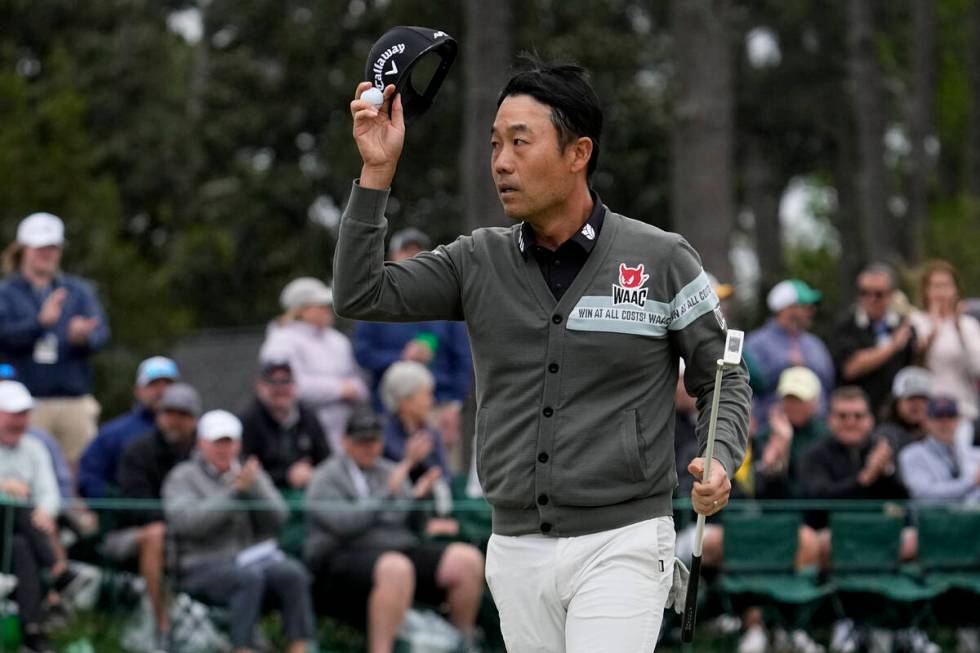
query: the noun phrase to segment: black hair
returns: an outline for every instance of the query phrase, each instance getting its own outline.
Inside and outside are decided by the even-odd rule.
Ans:
[[[598,98],[589,81],[587,71],[579,65],[568,63],[547,63],[534,54],[524,54],[518,57],[519,70],[510,78],[498,96],[497,107],[509,96],[526,95],[551,108],[551,119],[558,132],[559,147],[562,151],[578,137],[589,137],[593,145],[586,176],[591,177],[598,164],[603,117]]]

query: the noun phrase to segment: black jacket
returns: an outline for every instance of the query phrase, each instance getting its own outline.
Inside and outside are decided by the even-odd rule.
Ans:
[[[121,497],[137,499],[160,499],[163,482],[171,470],[179,463],[188,459],[193,449],[194,443],[193,439],[184,447],[177,447],[167,442],[162,433],[157,427],[131,441],[125,449],[120,461],[117,475]],[[123,511],[118,518],[121,526],[140,526],[151,522],[164,520],[163,510],[155,508],[140,508]]]
[[[257,397],[240,416],[243,425],[242,444],[242,457],[255,456],[278,488],[289,488],[287,474],[290,467],[296,462],[306,458],[314,467],[330,455],[330,448],[325,434],[316,415],[300,402],[298,406],[298,420],[289,427],[285,427],[274,418]]]

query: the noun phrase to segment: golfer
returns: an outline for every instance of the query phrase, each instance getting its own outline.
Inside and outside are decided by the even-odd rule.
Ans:
[[[479,478],[493,511],[493,533],[488,546],[486,576],[499,611],[505,644],[512,653],[648,652],[654,649],[672,580],[674,545],[671,496],[677,481],[674,459],[674,396],[680,355],[686,362],[685,387],[696,397],[701,416],[697,430],[703,451],[717,359],[723,356],[725,325],[717,298],[695,252],[683,238],[610,211],[588,185],[598,161],[603,113],[582,68],[532,61],[505,84],[490,132],[492,177],[512,227],[482,228],[447,245],[397,263],[384,263],[385,207],[405,136],[403,109],[393,86],[386,88],[381,109],[361,99],[352,100],[353,134],[364,164],[343,216],[334,262],[335,307],[343,317],[382,321],[465,320],[471,341],[476,379],[476,447]],[[739,365],[723,375],[712,477],[693,486],[694,510],[710,516],[728,503],[731,478],[744,455],[750,398],[746,369]],[[704,460],[695,457],[688,469],[700,482]],[[365,82],[357,87],[357,99],[371,85]]]

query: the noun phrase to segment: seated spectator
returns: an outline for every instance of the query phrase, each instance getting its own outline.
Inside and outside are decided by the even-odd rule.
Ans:
[[[285,490],[304,490],[308,484],[315,466],[330,455],[329,444],[316,415],[297,398],[296,386],[288,359],[268,356],[260,362],[260,374],[255,386],[255,397],[241,417],[243,425],[242,442],[243,455],[256,457],[278,488]]]
[[[926,425],[927,438],[904,447],[899,457],[901,474],[912,498],[924,501],[980,501],[980,468],[965,460],[955,442],[956,432],[960,417],[956,399],[949,396],[935,396],[929,401]]]
[[[12,540],[2,542],[4,547],[10,547],[13,572],[18,581],[13,596],[17,604],[23,644],[29,652],[52,651],[41,623],[41,611],[44,594],[41,571],[47,571],[52,579],[53,589],[61,591],[71,582],[72,576],[63,560],[57,560],[52,544],[56,533],[55,519],[60,509],[60,498],[50,457],[43,444],[35,438],[25,437],[30,414],[35,402],[24,385],[16,381],[0,380],[0,492],[8,498],[28,503],[27,507],[8,506],[1,511],[6,519],[12,510]],[[0,540],[6,540],[7,529],[0,529]]]
[[[760,452],[754,464],[755,497],[762,499],[788,499],[801,497],[803,493],[800,485],[800,459],[805,451],[828,436],[830,432],[824,421],[816,416],[821,395],[820,381],[812,371],[804,367],[792,367],[784,371],[780,376],[777,392],[781,400],[770,409],[769,424],[759,432],[753,443],[753,450]]]
[[[406,448],[406,458],[396,463],[382,458],[381,422],[371,414],[356,414],[343,440],[342,452],[318,467],[307,493],[308,535],[305,558],[316,579],[315,592],[320,605],[357,625],[367,624],[369,653],[390,653],[403,618],[414,599],[437,607],[448,602],[449,619],[471,642],[482,593],[484,562],[479,550],[468,544],[422,540],[410,525],[414,513],[385,506],[385,501],[425,498],[440,475],[440,467],[432,467],[412,486],[408,473],[419,457],[420,440],[411,440]],[[344,501],[351,507],[348,511],[320,508],[318,502]]]
[[[119,496],[130,499],[160,499],[164,481],[171,470],[178,464],[188,459],[195,443],[197,420],[201,410],[201,401],[196,390],[188,384],[176,383],[167,387],[158,403],[154,429],[131,441],[122,455],[117,476],[119,483]],[[146,582],[147,592],[156,619],[159,644],[166,642],[170,624],[161,586],[161,578],[165,561],[164,554],[166,531],[163,510],[156,508],[126,510],[118,514],[119,529],[106,534],[103,550],[107,556],[119,560],[138,559],[139,572]]]
[[[308,276],[292,280],[281,293],[280,302],[285,311],[283,315],[270,325],[261,352],[276,355],[285,354],[288,358],[297,388],[299,398],[314,409],[328,438],[331,451],[339,451],[341,437],[355,405],[368,398],[368,391],[355,361],[350,342],[347,337],[333,328],[334,319],[332,293],[330,288],[317,279]]]
[[[31,423],[56,437],[70,465],[76,465],[84,448],[95,435],[100,406],[91,394],[92,374],[89,360],[109,341],[109,329],[103,309],[89,282],[79,277],[62,273],[61,266],[64,244],[64,222],[53,214],[41,212],[26,216],[18,226],[16,238],[3,253],[4,271],[8,274],[0,284],[0,347],[17,370],[20,378],[36,400]]]
[[[904,368],[896,375],[892,385],[891,400],[886,406],[882,414],[882,420],[875,432],[876,437],[887,439],[897,455],[909,444],[922,440],[925,436],[925,424],[928,412],[929,398],[932,392],[932,375],[927,369],[912,366]]]
[[[439,427],[447,450],[453,450],[459,438],[460,410],[469,393],[472,380],[472,364],[468,336],[463,322],[433,321],[414,323],[357,322],[352,338],[356,360],[371,376],[373,404],[376,410],[382,410],[380,385],[383,375],[392,364],[399,361],[416,361],[428,367],[435,380],[435,422]],[[431,241],[425,233],[413,228],[407,228],[392,234],[389,246],[389,259],[393,261],[405,260],[431,248]]]
[[[844,386],[831,393],[828,423],[832,437],[819,441],[805,452],[801,460],[800,477],[804,497],[816,499],[837,499],[872,500],[905,499],[908,494],[898,475],[892,445],[885,439],[871,440],[874,423],[869,402],[863,390],[855,386]],[[819,542],[817,558],[808,562],[826,567],[829,562],[830,546],[830,533],[826,527],[826,513],[807,514],[808,527],[815,529],[813,535]],[[910,559],[915,556],[916,545],[914,531],[907,530],[903,535],[902,559]]]
[[[383,404],[388,415],[384,432],[384,457],[396,462],[403,459],[407,441],[414,437],[425,441],[428,452],[421,463],[411,470],[411,479],[416,480],[431,467],[439,468],[444,478],[449,478],[449,469],[441,436],[428,422],[434,399],[434,378],[426,367],[416,362],[402,361],[391,366],[382,379],[380,390]]]
[[[254,456],[239,464],[242,426],[238,418],[226,411],[216,410],[203,414],[198,425],[198,450],[191,459],[174,468],[164,483],[163,494],[167,524],[178,540],[180,584],[183,589],[208,601],[228,605],[231,613],[231,638],[234,651],[241,653],[254,650],[254,633],[265,599],[272,598],[280,608],[287,653],[304,653],[314,633],[309,576],[301,564],[286,557],[277,547],[274,538],[287,517],[286,504]],[[236,505],[237,499],[251,502],[248,509]]]
[[[79,494],[89,498],[99,498],[113,495],[118,488],[117,472],[119,467],[119,460],[127,444],[135,438],[154,428],[157,405],[167,387],[180,378],[178,368],[171,359],[160,356],[154,356],[143,361],[138,367],[134,392],[136,402],[130,411],[103,424],[94,440],[88,445],[81,458],[79,468]]]
[[[913,364],[916,354],[916,342],[915,333],[909,321],[892,308],[896,287],[894,274],[889,266],[877,263],[868,266],[857,276],[857,303],[838,320],[830,340],[838,385],[858,385],[869,395],[873,413],[877,414],[885,403],[895,375],[903,367]]]
[[[775,285],[767,296],[767,304],[773,316],[760,328],[748,334],[745,344],[746,358],[752,361],[753,374],[761,378],[753,379],[753,387],[758,389],[753,398],[753,415],[761,428],[767,425],[769,408],[779,400],[776,391],[779,377],[783,370],[797,365],[811,369],[820,380],[824,393],[828,393],[834,386],[834,369],[830,354],[823,342],[808,330],[812,323],[816,305],[822,297],[821,293],[811,288],[802,281],[794,279],[783,281]],[[822,402],[818,415],[825,415],[825,407]]]

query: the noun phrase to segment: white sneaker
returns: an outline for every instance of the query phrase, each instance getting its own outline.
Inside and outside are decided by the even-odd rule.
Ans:
[[[868,646],[868,653],[891,653],[893,646],[895,637],[893,632],[889,630],[880,628],[871,628]]]
[[[768,640],[765,631],[762,626],[757,624],[748,628],[740,638],[737,649],[737,653],[766,653],[768,646]]]
[[[925,631],[917,628],[904,630],[903,633],[907,649],[914,653],[942,653],[942,649],[936,644],[930,641]]]
[[[957,653],[980,653],[980,629],[974,628],[956,628]]]
[[[835,622],[832,631],[830,647],[831,653],[856,653],[860,643],[860,635],[852,619],[842,619]]]
[[[812,639],[805,631],[799,629],[792,631],[790,638],[792,649],[795,653],[825,653],[825,648]]]
[[[5,598],[13,592],[17,585],[17,579],[14,575],[6,574],[0,574],[0,599]]]

